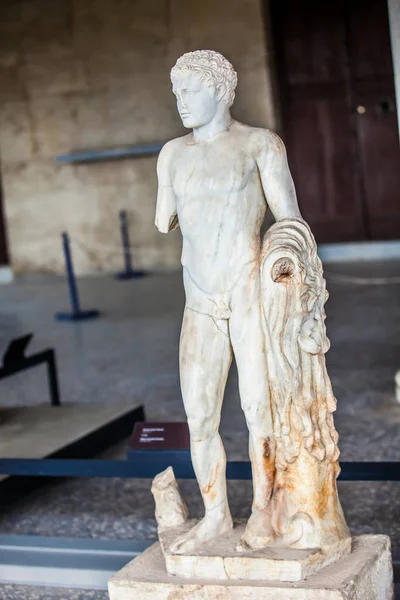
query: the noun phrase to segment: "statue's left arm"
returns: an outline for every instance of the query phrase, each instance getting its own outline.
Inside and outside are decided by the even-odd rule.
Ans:
[[[271,210],[276,221],[287,218],[293,218],[302,219],[298,205],[295,188],[288,164],[285,146],[283,142],[278,135],[271,131],[267,130],[259,130],[256,135],[254,150],[256,162],[258,167],[266,200]]]

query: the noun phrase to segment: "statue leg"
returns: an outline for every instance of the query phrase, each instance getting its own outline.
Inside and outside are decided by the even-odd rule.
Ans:
[[[270,503],[274,484],[275,468],[275,450],[265,348],[265,342],[261,318],[259,299],[259,280],[249,278],[245,285],[236,290],[232,302],[232,315],[229,326],[231,339],[238,370],[241,402],[249,431],[249,453],[252,466],[253,486],[253,497],[252,512],[244,534],[237,550],[259,549],[271,542],[273,538]]]
[[[227,499],[226,480],[226,455],[218,431],[225,385],[232,359],[232,353],[226,320],[218,320],[207,314],[203,314],[186,307],[184,315],[180,343],[180,373],[182,394],[190,432],[192,462],[205,506],[205,517],[187,533],[174,541],[170,548],[171,552],[180,553],[188,552],[205,542],[229,531],[233,526]]]

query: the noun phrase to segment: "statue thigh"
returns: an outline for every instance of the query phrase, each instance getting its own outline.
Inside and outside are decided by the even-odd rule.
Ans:
[[[259,277],[251,278],[246,278],[244,282],[236,288],[232,297],[232,315],[229,322],[229,332],[239,376],[239,389],[242,407],[250,434],[257,438],[273,438],[272,414],[268,380],[268,374],[266,356],[265,337],[261,317],[259,285]]]
[[[232,349],[229,337],[227,320],[214,318],[207,314],[200,313],[185,306],[181,333],[179,355],[181,389],[191,437],[191,441],[200,441],[213,435],[219,428],[222,404],[227,377],[232,360]]]

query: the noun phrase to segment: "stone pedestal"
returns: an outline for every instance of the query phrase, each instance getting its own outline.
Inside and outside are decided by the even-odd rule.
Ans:
[[[345,538],[322,552],[320,549],[296,549],[288,547],[276,540],[261,550],[238,552],[236,549],[245,530],[247,521],[243,519],[237,519],[233,530],[207,543],[202,544],[199,548],[190,553],[178,554],[171,553],[169,549],[173,541],[196,525],[197,520],[190,520],[178,526],[165,529],[159,529],[159,538],[168,574],[180,577],[198,579],[246,580],[263,581],[282,581],[297,582],[307,579],[322,569],[340,559],[351,552],[351,537]]]
[[[155,544],[140,555],[109,580],[109,592],[110,600],[273,600],[393,600],[393,576],[389,537],[381,535],[365,535],[353,539],[352,552],[303,581],[295,582],[273,582],[232,579],[219,580],[202,578],[186,578],[169,575],[166,570],[164,559],[159,542]]]

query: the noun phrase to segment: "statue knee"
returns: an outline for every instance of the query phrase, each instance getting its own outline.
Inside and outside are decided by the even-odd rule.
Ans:
[[[199,415],[194,416],[196,417],[188,417],[188,424],[190,433],[190,437],[192,442],[196,442],[203,441],[213,436],[217,431],[218,427],[215,423],[215,421],[212,417]]]
[[[243,410],[245,414],[246,423],[249,431],[252,435],[258,438],[263,438],[267,437],[271,435],[272,429],[272,423],[271,418],[264,410],[260,410],[253,404],[245,405],[243,406]]]

